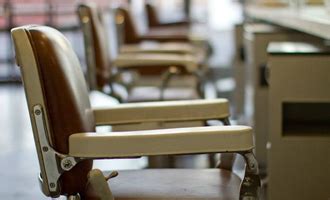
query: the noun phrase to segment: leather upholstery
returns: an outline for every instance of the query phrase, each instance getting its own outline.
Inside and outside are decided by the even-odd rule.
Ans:
[[[148,20],[148,26],[151,27],[159,27],[163,26],[168,27],[179,26],[177,27],[183,26],[187,28],[188,28],[189,22],[188,20],[179,21],[170,23],[161,23],[156,12],[157,12],[155,8],[155,7],[148,3],[146,5],[145,3],[145,8]]]
[[[90,45],[93,47],[94,59],[93,61],[95,62],[93,67],[96,69],[96,83],[99,88],[101,88],[109,83],[109,81],[111,74],[111,66],[107,44],[107,37],[106,37],[101,15],[98,15],[97,7],[92,4],[88,4],[88,6],[83,4],[79,6],[78,11],[80,19],[82,26],[87,26],[82,23],[89,23],[90,27],[90,34],[91,38],[85,38],[93,43]],[[87,60],[90,57],[87,55]],[[88,20],[87,22],[84,20]],[[86,35],[83,37],[87,37]]]
[[[150,27],[159,26],[160,24],[157,14],[154,7],[150,4],[145,4],[145,8],[148,20],[148,26]]]
[[[117,177],[110,179],[109,184],[113,194],[116,200],[165,200],[183,199],[196,200],[204,200],[208,199],[221,200],[239,200],[239,190],[241,181],[239,177],[227,170],[213,169],[177,169],[173,170],[169,169],[149,169],[147,170],[140,170],[136,171],[132,170],[126,171],[119,171],[119,175]]]
[[[138,43],[141,41],[139,37],[139,34],[135,25],[133,22],[132,16],[130,14],[126,9],[122,8],[118,8],[116,15],[117,17],[120,16],[123,20],[123,24],[124,32],[123,43],[126,44],[133,44]]]
[[[117,12],[117,16],[120,15],[123,19],[124,36],[123,39],[124,44],[133,44],[138,43],[144,40],[153,40],[161,42],[165,42],[182,41],[186,42],[189,41],[189,36],[187,32],[187,30],[183,29],[172,29],[168,30],[167,28],[155,28],[144,34],[139,34],[136,28],[131,15],[127,9],[120,7],[122,8],[118,8]]]
[[[71,46],[61,33],[53,29],[46,27],[31,27],[26,30],[29,35],[29,39],[33,48],[35,56],[37,60],[37,65],[41,79],[41,84],[43,88],[45,102],[48,111],[47,115],[49,123],[50,133],[52,137],[53,148],[58,152],[68,154],[68,138],[72,133],[91,131],[95,131],[95,126],[93,114],[90,107],[90,103],[88,99],[88,93],[83,74],[81,70],[79,62]],[[77,192],[83,192],[84,190],[87,174],[92,166],[92,161],[83,161],[70,171],[64,173],[60,179],[61,180],[62,194],[73,194]]]
[[[111,179],[107,182],[102,172],[97,169],[95,169],[90,172],[88,186],[87,188],[88,200],[104,199],[129,200],[177,200],[181,199],[192,200],[204,200],[208,199],[221,200],[234,200],[239,199],[239,190],[241,181],[239,177],[229,171],[220,169],[159,169],[137,170],[131,170],[119,171],[117,176]],[[106,175],[110,174],[114,174],[114,172],[105,172]]]

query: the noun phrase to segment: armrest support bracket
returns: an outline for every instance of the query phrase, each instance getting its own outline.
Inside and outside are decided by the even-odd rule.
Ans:
[[[40,164],[41,169],[42,173],[41,174],[40,181],[42,186],[42,190],[45,195],[55,197],[60,195],[60,189],[58,185],[58,181],[60,176],[62,175],[64,171],[68,171],[72,169],[78,162],[82,160],[82,159],[69,156],[60,153],[54,150],[50,144],[48,139],[46,135],[47,135],[47,129],[45,126],[45,120],[43,112],[41,105],[36,105],[33,109],[33,113],[37,131],[36,139],[37,143],[36,143],[39,159],[42,160]]]

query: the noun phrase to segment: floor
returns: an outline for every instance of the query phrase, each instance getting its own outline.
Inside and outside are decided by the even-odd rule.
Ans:
[[[0,181],[0,199],[45,199],[41,193],[35,191],[39,191],[39,187],[37,183],[38,167],[38,163],[35,150],[27,108],[25,101],[25,96],[21,86],[0,86],[0,101],[1,109],[0,120],[1,124],[0,149],[0,164],[1,168],[0,173],[1,178]]]

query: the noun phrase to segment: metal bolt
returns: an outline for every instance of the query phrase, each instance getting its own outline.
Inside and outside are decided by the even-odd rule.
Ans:
[[[252,185],[251,182],[250,182],[246,181],[248,182],[243,182],[243,185],[247,187],[251,186]]]
[[[252,184],[252,179],[249,177],[245,177],[243,183],[245,186],[251,186]]]
[[[36,115],[40,115],[41,113],[41,111],[40,110],[36,110],[35,113]]]
[[[175,74],[179,72],[179,69],[175,66],[170,66],[169,71],[170,73]]]
[[[83,17],[82,19],[83,23],[88,23],[89,22],[89,18],[87,17]]]
[[[49,150],[48,147],[44,146],[43,148],[42,146],[42,150],[45,152],[47,152]]]
[[[72,166],[72,162],[69,160],[65,160],[63,164],[63,167],[67,169],[71,168]]]
[[[51,183],[48,185],[52,188],[55,188],[55,183]]]

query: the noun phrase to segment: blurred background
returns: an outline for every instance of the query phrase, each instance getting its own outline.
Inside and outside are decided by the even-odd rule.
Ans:
[[[46,25],[56,28],[68,38],[78,56],[86,76],[88,72],[85,54],[84,39],[77,12],[78,4],[94,2],[101,9],[109,38],[107,42],[110,48],[109,54],[112,58],[118,55],[121,34],[109,24],[114,22],[113,16],[114,10],[120,6],[124,6],[130,10],[136,28],[139,34],[146,34],[149,30],[145,7],[146,2],[152,4],[155,8],[160,21],[164,23],[188,19],[191,23],[189,31],[194,39],[202,38],[206,39],[208,55],[204,62],[207,67],[203,80],[204,99],[223,98],[230,99],[231,115],[230,121],[234,124],[243,124],[258,127],[252,113],[261,113],[261,118],[267,115],[267,111],[254,107],[259,104],[251,101],[262,97],[256,97],[252,100],[247,98],[250,94],[248,79],[249,73],[246,66],[259,65],[266,65],[266,60],[261,63],[253,63],[250,59],[267,59],[266,47],[271,39],[254,40],[254,44],[248,43],[261,34],[272,37],[278,37],[277,33],[286,34],[294,30],[294,35],[274,40],[279,41],[312,41],[328,47],[330,36],[330,28],[329,0],[202,0],[37,0],[0,0],[0,145],[0,199],[12,200],[22,199],[26,200],[47,199],[40,191],[37,179],[39,169],[24,91],[21,80],[19,67],[15,64],[15,56],[10,34],[11,29],[20,26],[30,24]],[[94,166],[104,170],[115,169],[136,169],[148,167],[147,158],[137,160],[96,161]],[[210,165],[208,158],[204,155],[192,158],[188,157],[178,158],[177,167],[192,167],[204,168]],[[262,199],[266,199],[268,179],[265,160],[260,160],[263,183]],[[322,123],[327,128],[325,132],[329,133],[329,126],[324,124],[330,122],[329,106],[322,110],[326,113]],[[268,85],[267,70],[261,73]],[[237,168],[236,173],[241,176],[243,172],[241,168]],[[266,152],[266,145],[271,146],[264,141],[262,151]],[[329,168],[324,174],[329,175]],[[330,152],[328,147],[325,156]],[[266,25],[250,25],[254,23]],[[260,52],[261,57],[256,56]]]

